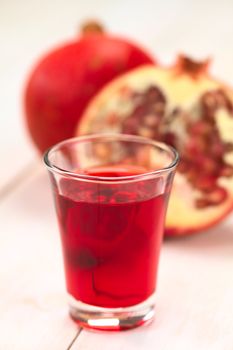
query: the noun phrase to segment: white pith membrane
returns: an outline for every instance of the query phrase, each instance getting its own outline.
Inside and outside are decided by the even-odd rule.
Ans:
[[[205,72],[194,77],[190,74],[177,72],[174,68],[165,68],[150,66],[144,66],[122,76],[116,79],[105,87],[89,104],[78,126],[76,135],[103,132],[122,132],[141,135],[158,140],[158,134],[167,134],[167,138],[163,136],[160,140],[173,144],[181,156],[181,161],[177,171],[170,199],[166,224],[167,232],[171,234],[180,234],[197,231],[209,227],[226,215],[233,208],[233,115],[231,103],[233,103],[233,92],[221,83],[212,79]],[[199,189],[194,177],[205,174],[213,176],[213,172],[204,170],[206,163],[195,168],[196,173],[192,179],[189,166],[189,180],[186,171],[180,170],[184,163],[182,159],[188,156],[191,163],[198,155],[195,150],[185,153],[190,144],[191,137],[194,142],[203,142],[213,149],[213,154],[209,157],[205,151],[200,152],[204,156],[215,161],[209,164],[221,168],[221,161],[229,166],[228,175],[221,176],[217,175],[213,186],[204,191]],[[205,106],[209,107],[218,100],[218,105],[207,121],[208,128],[212,123],[212,128],[208,135],[201,139],[190,133],[187,129],[203,119],[203,100],[205,96]],[[157,95],[161,94],[154,107],[157,112],[152,113],[148,111],[138,119],[131,115],[136,113],[135,108],[141,98],[149,89],[156,90]],[[214,150],[220,137],[220,144],[228,144],[228,151],[223,151],[221,157],[216,155]],[[220,199],[214,199],[211,204],[208,199],[213,195],[213,191],[220,188]],[[154,117],[156,113],[162,116],[157,118],[157,125]],[[152,90],[151,104],[153,105],[153,92]],[[175,141],[171,139],[171,134],[175,136]],[[216,143],[212,140],[215,136]]]

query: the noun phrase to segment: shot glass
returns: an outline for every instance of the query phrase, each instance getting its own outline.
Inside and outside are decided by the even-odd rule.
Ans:
[[[163,236],[166,210],[175,170],[178,160],[177,152],[168,145],[137,136],[118,134],[100,134],[65,140],[49,149],[43,158],[50,176],[60,231],[70,315],[80,325],[87,328],[109,330],[121,330],[138,326],[153,319],[154,313],[156,285],[161,243]]]

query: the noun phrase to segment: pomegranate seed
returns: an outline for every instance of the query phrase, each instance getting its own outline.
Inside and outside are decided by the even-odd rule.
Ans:
[[[212,125],[205,121],[200,120],[194,124],[191,125],[189,129],[190,133],[196,135],[206,135],[210,133],[212,129]]]
[[[122,132],[125,133],[133,134],[137,134],[138,124],[138,122],[136,118],[130,117],[126,119],[122,124]]]
[[[217,185],[214,190],[208,194],[208,196],[201,198],[197,199],[195,204],[197,208],[201,209],[209,206],[218,205],[222,204],[224,202],[228,195],[225,189],[221,187],[217,187]]]
[[[131,117],[135,118],[140,119],[145,115],[146,111],[146,107],[144,105],[138,104],[140,105],[137,105],[132,114],[129,118],[133,118]]]
[[[204,198],[201,198],[197,199],[195,203],[197,208],[200,209],[208,207],[210,204],[208,200],[209,199]]]
[[[219,141],[215,141],[217,142],[213,143],[210,150],[212,155],[216,157],[222,157],[224,154],[224,145]]]
[[[213,205],[218,205],[223,203],[226,199],[228,195],[225,189],[221,187],[216,187],[213,191],[208,194],[208,199],[212,206]]]
[[[176,143],[176,138],[175,134],[171,132],[166,132],[168,133],[164,134],[163,139],[163,141],[171,145],[175,145]]]
[[[205,173],[211,174],[215,173],[218,169],[218,165],[215,160],[211,158],[206,156],[207,155],[198,155],[195,160],[194,160],[196,164],[199,169],[199,171],[201,170]]]
[[[221,170],[220,172],[220,176],[227,177],[229,177],[233,176],[233,166],[226,164],[225,164]]]
[[[205,151],[208,145],[207,144],[204,139],[200,137],[197,137],[190,140],[187,146],[187,148],[189,155],[191,155],[199,153]]]
[[[206,175],[208,176],[204,176],[200,177],[197,179],[195,184],[198,189],[204,192],[208,192],[212,191],[213,188],[216,187],[216,183],[217,179],[216,177],[210,176]]]
[[[164,102],[166,101],[165,97],[161,91],[160,89],[155,86],[151,86],[147,89],[146,94],[146,98],[147,102],[159,101]]]

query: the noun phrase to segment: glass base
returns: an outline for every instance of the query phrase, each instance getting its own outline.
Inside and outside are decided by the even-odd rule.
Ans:
[[[108,308],[98,307],[83,303],[74,299],[73,297],[69,295],[69,310],[71,318],[79,325],[85,328],[99,330],[110,330],[114,331],[125,330],[140,326],[153,320],[154,314],[155,298],[155,294],[154,294],[143,302],[139,304],[133,306],[121,308]]]

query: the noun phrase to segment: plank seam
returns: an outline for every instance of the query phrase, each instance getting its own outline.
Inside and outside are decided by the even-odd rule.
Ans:
[[[2,201],[4,199],[28,179],[33,173],[35,169],[35,165],[38,164],[38,160],[35,160],[31,161],[25,166],[3,186],[0,190],[0,201]]]
[[[72,347],[81,333],[82,332],[82,328],[80,328],[70,344],[69,345],[67,349],[64,350],[71,350]]]

